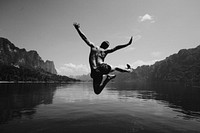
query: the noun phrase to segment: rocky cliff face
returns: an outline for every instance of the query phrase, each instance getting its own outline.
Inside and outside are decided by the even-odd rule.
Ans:
[[[50,72],[54,74],[57,74],[57,72],[54,65],[54,62],[52,61],[47,60],[44,64],[43,69],[46,71]]]
[[[22,66],[27,68],[36,69],[42,69],[45,71],[49,72],[53,74],[57,74],[53,61],[48,61],[44,62],[37,52],[32,50],[30,51],[26,51],[26,49],[21,49],[17,47],[7,39],[3,38],[0,38],[0,63],[2,64],[9,65],[17,67],[21,67]]]

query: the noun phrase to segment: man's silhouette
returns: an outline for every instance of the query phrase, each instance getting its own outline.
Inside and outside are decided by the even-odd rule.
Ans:
[[[112,72],[115,71],[115,70],[121,72],[131,72],[132,68],[131,70],[130,65],[127,64],[127,69],[124,69],[117,67],[112,68],[111,66],[105,63],[104,62],[105,57],[109,54],[115,51],[128,46],[132,43],[132,36],[128,43],[123,45],[119,45],[111,49],[108,49],[109,45],[109,42],[107,41],[103,41],[100,46],[101,47],[96,46],[91,42],[88,40],[84,34],[80,29],[80,24],[76,23],[73,23],[74,26],[80,36],[84,41],[90,48],[89,62],[91,70],[91,74],[90,75],[92,79],[93,77],[93,85],[94,91],[96,94],[100,94],[103,89],[110,80],[116,77],[116,75],[112,75],[108,73]],[[105,80],[102,83],[103,78],[103,74],[107,76]]]

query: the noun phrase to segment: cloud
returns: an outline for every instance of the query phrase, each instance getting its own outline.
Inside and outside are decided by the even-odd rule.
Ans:
[[[160,57],[161,53],[162,52],[157,51],[156,52],[152,52],[151,55],[151,56],[156,57]]]
[[[150,21],[152,23],[154,23],[155,22],[154,17],[148,14],[143,15],[145,16],[139,16],[138,20],[139,22]]]
[[[65,64],[58,69],[57,70],[60,75],[68,75],[66,76],[73,75],[77,75],[88,74],[89,72],[89,68],[85,65],[82,64],[76,65],[72,63],[67,63],[69,64]]]

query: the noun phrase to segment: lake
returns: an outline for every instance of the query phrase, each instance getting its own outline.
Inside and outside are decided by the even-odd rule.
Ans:
[[[200,88],[196,87],[188,87],[182,84],[168,83],[140,83],[136,84],[130,83],[109,83],[100,95],[95,95],[91,83],[70,83],[68,84],[0,84],[0,132],[3,133],[66,133],[200,133]]]

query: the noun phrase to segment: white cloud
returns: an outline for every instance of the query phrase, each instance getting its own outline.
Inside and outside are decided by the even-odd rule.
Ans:
[[[143,15],[145,16],[139,16],[138,20],[139,22],[150,21],[152,23],[154,23],[155,22],[154,17],[148,14]]]
[[[89,72],[89,68],[85,65],[82,64],[76,65],[72,63],[67,63],[69,64],[65,64],[58,69],[57,68],[58,74],[63,75],[68,75],[66,76],[73,75],[77,75],[88,74]]]
[[[162,52],[157,51],[156,52],[152,52],[151,55],[154,57],[160,57],[161,53]]]

